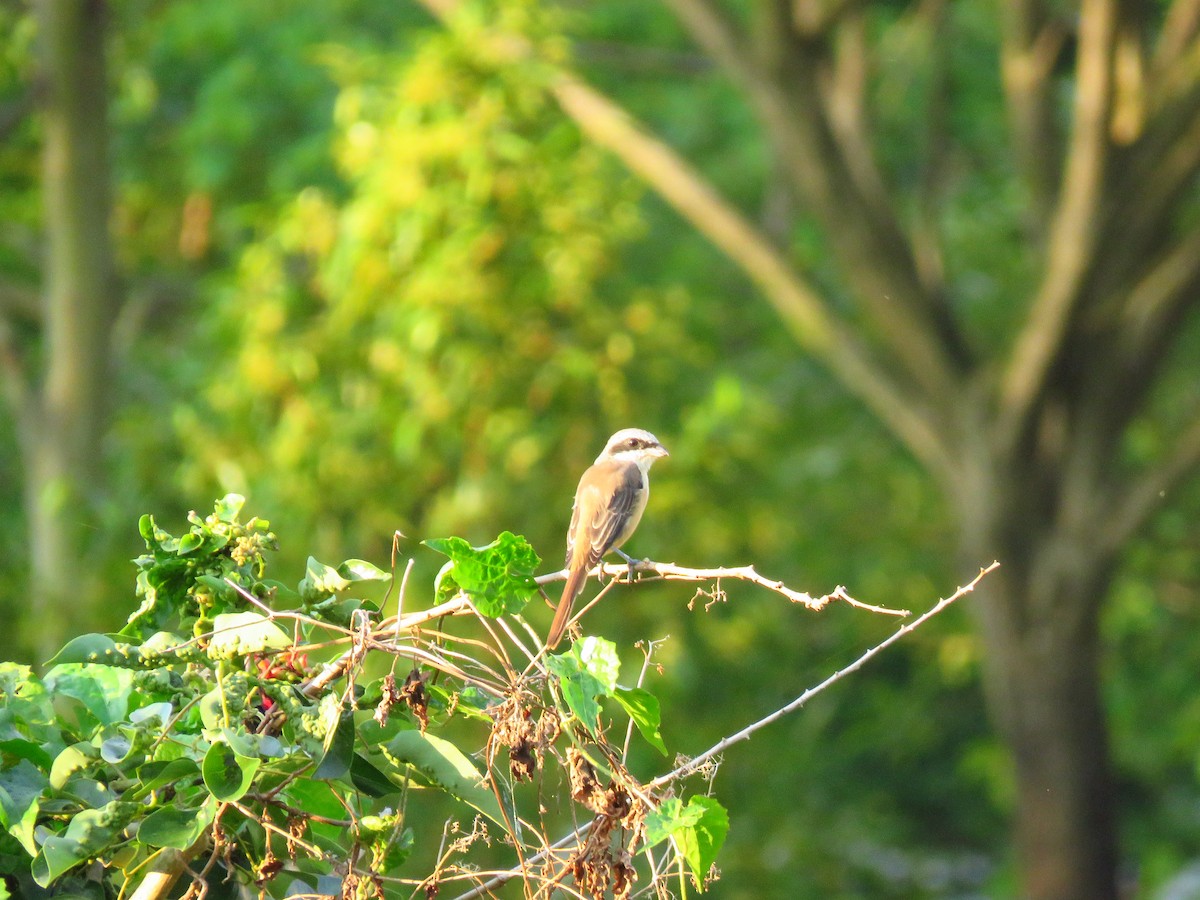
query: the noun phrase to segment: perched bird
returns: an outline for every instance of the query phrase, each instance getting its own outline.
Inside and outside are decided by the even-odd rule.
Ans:
[[[644,511],[649,494],[649,470],[654,460],[670,455],[653,434],[635,427],[617,431],[608,441],[603,451],[583,474],[576,491],[571,522],[567,536],[566,566],[568,575],[546,642],[547,649],[553,648],[559,643],[569,620],[574,600],[582,588],[589,570],[611,551],[618,550],[634,532]],[[621,552],[626,561],[634,561]]]

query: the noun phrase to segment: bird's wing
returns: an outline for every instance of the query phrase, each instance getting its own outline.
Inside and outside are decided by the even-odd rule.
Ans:
[[[567,537],[566,567],[569,572],[547,639],[546,648],[554,648],[561,639],[569,621],[574,599],[582,588],[588,571],[621,539],[627,537],[629,520],[640,515],[640,501],[643,497],[644,483],[638,466],[606,461],[594,464],[584,475],[577,489],[571,522]]]
[[[630,516],[637,508],[639,497],[644,488],[641,472],[636,465],[605,461],[594,465],[592,469],[603,467],[610,469],[614,477],[582,479],[580,488],[577,492],[568,538],[566,562],[568,568],[582,567],[589,569],[601,560],[612,548],[624,530]],[[597,484],[608,484],[614,486],[611,491],[602,490]],[[587,539],[586,546],[575,547],[578,539]]]

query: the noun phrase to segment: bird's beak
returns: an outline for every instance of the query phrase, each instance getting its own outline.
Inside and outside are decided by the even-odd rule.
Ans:
[[[659,445],[655,450],[655,456],[659,458],[664,457],[669,457],[669,453],[666,448]]]

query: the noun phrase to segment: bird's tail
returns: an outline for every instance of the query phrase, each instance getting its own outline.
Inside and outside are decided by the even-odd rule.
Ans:
[[[546,643],[546,649],[553,649],[560,641],[570,618],[574,600],[582,588],[588,571],[586,566],[572,568],[568,575],[561,598],[555,612]]]

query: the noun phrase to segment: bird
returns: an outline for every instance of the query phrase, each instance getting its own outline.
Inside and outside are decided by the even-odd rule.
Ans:
[[[632,565],[633,560],[619,549],[633,534],[643,514],[649,494],[649,469],[656,460],[670,455],[653,433],[637,428],[625,428],[613,434],[593,464],[583,473],[576,490],[571,521],[567,535],[566,568],[568,573],[546,642],[546,649],[553,649],[560,641],[569,620],[574,600],[583,587],[589,570],[611,551],[616,551]]]

